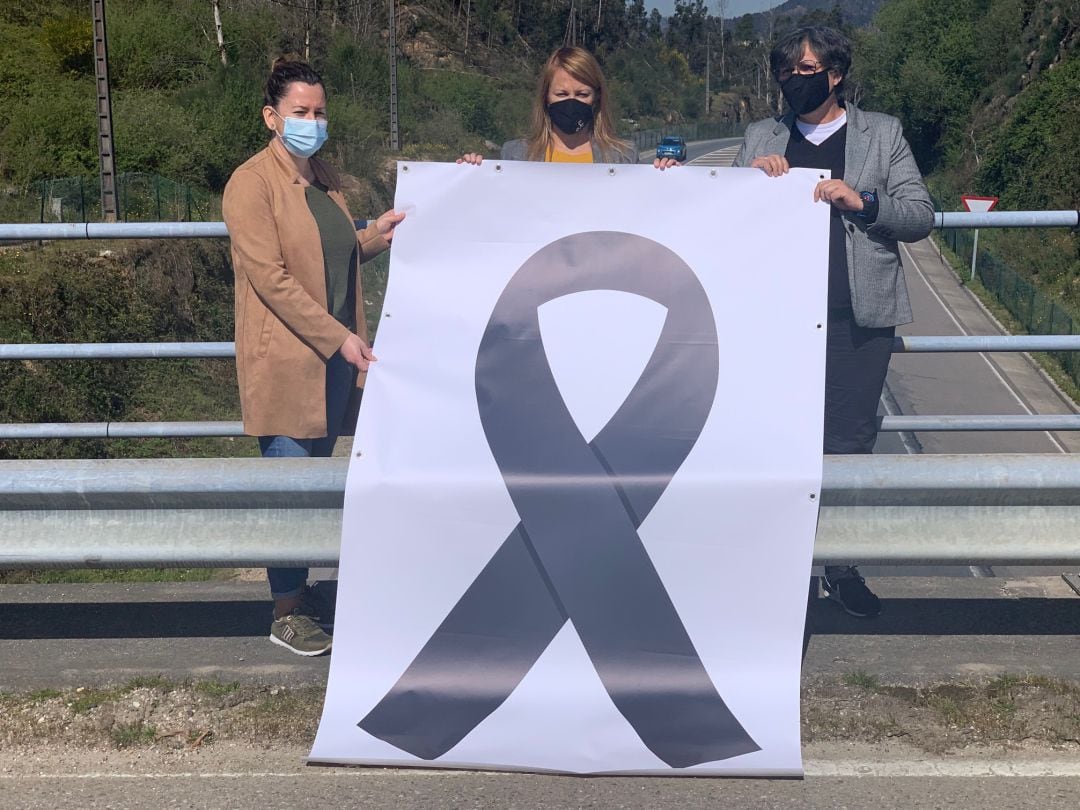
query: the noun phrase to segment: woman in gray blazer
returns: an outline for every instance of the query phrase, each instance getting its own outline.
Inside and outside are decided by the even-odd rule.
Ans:
[[[815,188],[814,199],[831,205],[829,256],[824,448],[826,454],[871,453],[877,435],[877,407],[885,380],[896,326],[913,320],[897,243],[923,240],[933,227],[933,206],[898,119],[882,114],[862,111],[844,100],[843,83],[851,63],[851,43],[840,33],[822,26],[796,29],[776,43],[770,54],[771,68],[790,110],[783,117],[756,122],[748,128],[735,166],[760,168],[771,177],[786,173],[791,166],[831,170],[831,179],[823,179]],[[881,605],[854,566],[827,566],[823,583],[827,594],[851,615],[877,616]]]
[[[542,69],[532,108],[529,137],[509,141],[501,148],[501,159],[570,163],[637,163],[637,157],[632,143],[617,138],[609,107],[607,85],[600,65],[592,54],[580,47],[564,47],[554,51]],[[479,165],[484,158],[479,153],[468,153],[457,162]],[[653,163],[660,169],[676,164],[676,160],[667,159]]]

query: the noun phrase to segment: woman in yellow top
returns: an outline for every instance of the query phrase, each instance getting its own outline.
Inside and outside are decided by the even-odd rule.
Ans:
[[[571,163],[605,163],[628,164],[638,162],[633,145],[616,137],[609,107],[607,85],[601,68],[593,55],[581,47],[566,47],[555,50],[542,69],[532,110],[529,137],[508,141],[502,147],[500,159]],[[457,162],[479,165],[484,157],[476,153],[467,153]],[[678,164],[673,159],[653,161],[655,166],[662,169]]]

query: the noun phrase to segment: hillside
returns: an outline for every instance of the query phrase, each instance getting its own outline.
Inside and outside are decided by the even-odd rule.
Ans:
[[[788,0],[768,11],[747,15],[752,22],[753,30],[759,34],[767,36],[770,31],[780,31],[794,26],[818,22],[824,22],[836,26],[847,26],[851,28],[862,28],[870,25],[874,17],[887,0]]]
[[[740,122],[762,116],[776,104],[775,88],[761,69],[768,44],[730,24],[722,29],[715,5],[699,0],[681,0],[669,21],[647,12],[643,0],[397,0],[399,117],[405,155],[445,158],[523,133],[539,66],[553,49],[565,43],[583,44],[598,55],[610,79],[612,101],[624,136],[636,129],[709,119]],[[328,156],[348,172],[371,183],[370,204],[388,197],[381,171],[389,144],[388,3],[383,0],[220,0],[223,45],[216,42],[211,4],[201,0],[108,0],[106,6],[118,171],[149,173],[218,193],[234,168],[266,139],[258,113],[264,73],[274,57],[288,52],[306,57],[323,73],[330,95],[331,135]],[[95,175],[97,164],[89,6],[82,0],[37,0],[0,5],[0,85],[9,100],[0,110],[0,188],[26,190],[43,178]],[[827,19],[834,6],[821,0],[788,3],[775,25]],[[846,25],[864,20],[871,0],[843,0],[836,6]],[[718,92],[705,109],[705,66],[711,65],[710,88]]]

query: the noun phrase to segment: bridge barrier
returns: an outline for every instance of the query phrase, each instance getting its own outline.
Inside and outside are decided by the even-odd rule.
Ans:
[[[0,471],[0,569],[53,568],[332,566],[338,561],[347,459],[229,459],[4,461]],[[862,562],[884,564],[1074,565],[1080,562],[1080,457],[1060,455],[881,456],[825,456],[819,523],[814,555],[815,564]]]
[[[224,222],[154,222],[132,223],[90,223],[0,224],[0,241],[25,241],[79,239],[208,238],[227,238],[228,234]],[[963,212],[935,212],[935,229],[1059,227],[1080,228],[1080,211],[1063,210],[1059,211],[998,211],[985,213]],[[357,228],[362,227],[367,220],[356,220]]]
[[[187,421],[178,422],[0,423],[0,440],[35,439],[177,438],[212,437],[241,437],[245,435],[239,421]],[[232,342],[182,343],[34,344],[0,344],[0,361],[98,359],[234,358],[235,348]],[[1054,414],[1050,415],[958,415],[882,416],[879,429],[886,432],[939,431],[1057,431],[1080,430],[1080,414]],[[894,352],[901,353],[1049,351],[1080,351],[1080,335],[1018,336],[898,336],[894,342]]]
[[[0,568],[188,566],[334,565],[337,559],[347,459],[229,459],[6,461],[0,463]],[[1080,561],[1080,458],[1068,455],[826,456],[815,563],[1074,565]],[[223,343],[0,345],[0,360],[183,358],[231,358],[234,345]],[[223,223],[70,223],[41,225],[0,225],[0,240],[227,237]],[[0,425],[0,438],[243,435],[237,422],[113,423]],[[987,351],[1080,351],[1080,335],[977,337],[899,337],[894,348],[898,352]],[[882,430],[1080,429],[1080,415],[1043,416],[902,416],[882,418]],[[938,213],[938,228],[1005,227],[1078,227],[1077,211],[1047,212]]]

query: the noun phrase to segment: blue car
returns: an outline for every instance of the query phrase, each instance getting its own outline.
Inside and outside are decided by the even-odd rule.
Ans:
[[[663,138],[656,148],[656,155],[657,159],[672,158],[680,162],[685,162],[687,153],[685,140],[681,137],[677,136],[668,136]]]

